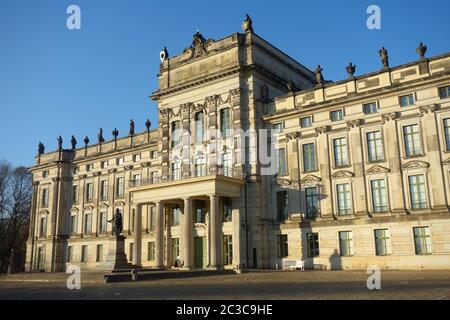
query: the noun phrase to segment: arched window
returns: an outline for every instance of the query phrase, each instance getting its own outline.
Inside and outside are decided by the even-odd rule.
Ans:
[[[201,111],[195,114],[195,141],[197,144],[201,144],[204,140],[204,135],[205,131],[204,129],[205,125],[204,120],[204,113],[205,112]]]

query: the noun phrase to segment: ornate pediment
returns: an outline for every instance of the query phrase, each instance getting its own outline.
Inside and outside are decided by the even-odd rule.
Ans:
[[[114,206],[118,207],[122,207],[126,205],[125,204],[123,201],[116,201],[114,204]]]
[[[311,183],[317,183],[321,181],[321,178],[314,175],[308,174],[310,175],[305,176],[302,180],[301,178],[301,182],[302,184]]]
[[[342,170],[335,173],[330,177],[334,179],[345,178],[349,178],[354,177],[354,173],[344,170]]]
[[[108,172],[110,174],[116,173],[117,171],[117,169],[115,168],[111,168],[113,169],[109,169]]]
[[[409,170],[407,169],[411,169],[428,168],[429,167],[429,163],[423,161],[415,160],[407,163],[402,166],[402,169]]]
[[[109,205],[107,203],[103,202],[99,204],[99,205],[100,208],[104,208],[105,209],[109,207]]]
[[[74,215],[79,213],[79,209],[75,207],[72,207],[69,211],[71,215]]]
[[[91,205],[86,205],[84,208],[85,212],[87,210],[92,210],[95,208]]]
[[[43,214],[49,214],[49,211],[46,209],[41,209],[39,212],[39,214],[45,215]]]
[[[379,165],[374,165],[365,172],[365,174],[369,175],[373,174],[388,173],[390,172],[390,169],[383,167]]]
[[[450,158],[448,158],[442,162],[442,165],[450,165]]]
[[[274,182],[275,182],[275,184],[283,186],[288,186],[292,185],[292,181],[290,179],[282,178],[276,178]]]
[[[133,168],[133,165],[128,165],[124,167],[125,171],[129,171],[133,170],[134,166]]]
[[[142,168],[146,168],[151,166],[151,162],[147,162],[149,161],[145,162],[142,162],[141,165]]]

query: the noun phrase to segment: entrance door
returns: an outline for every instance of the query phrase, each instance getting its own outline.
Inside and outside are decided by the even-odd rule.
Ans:
[[[39,247],[38,249],[37,258],[37,271],[40,271],[44,269],[44,249],[43,247]]]
[[[206,237],[195,237],[195,267],[198,268],[205,268],[207,264],[207,254],[206,241]]]

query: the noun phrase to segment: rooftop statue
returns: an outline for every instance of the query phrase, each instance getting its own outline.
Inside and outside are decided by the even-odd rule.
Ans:
[[[147,128],[147,131],[149,131],[151,126],[151,123],[149,119],[147,119],[145,123],[145,127]]]
[[[103,136],[103,129],[101,128],[99,129],[98,138],[98,143],[102,143],[106,141],[104,139]]]
[[[348,66],[347,65],[346,70],[349,76],[348,78],[350,79],[354,77],[354,74],[356,70],[356,65],[353,65],[351,61]]]
[[[416,52],[419,54],[420,58],[425,58],[425,54],[427,50],[427,46],[425,45],[421,42],[420,43],[418,48],[416,48]]]
[[[385,69],[389,67],[389,63],[388,52],[383,46],[379,51],[379,56],[380,54],[381,61]]]
[[[324,81],[324,79],[322,73],[323,70],[320,65],[318,65],[315,71],[317,84],[319,85],[323,85]]]
[[[38,154],[41,155],[45,153],[45,148],[44,144],[40,141],[39,140],[38,149]]]
[[[76,148],[77,142],[76,138],[72,135],[71,142],[72,150],[75,150]]]
[[[119,134],[119,132],[117,128],[115,128],[112,132],[112,134],[114,138],[114,140],[116,140]]]
[[[135,124],[133,120],[131,118],[129,128],[129,135],[134,135],[135,133]]]
[[[242,27],[243,31],[247,33],[247,32],[252,33],[254,32],[252,25],[252,20],[248,14],[246,14],[246,18],[242,24]]]
[[[61,136],[58,136],[57,141],[58,146],[58,150],[62,150],[63,140]]]
[[[84,139],[84,143],[87,148],[88,143],[89,145],[89,139],[87,135]]]

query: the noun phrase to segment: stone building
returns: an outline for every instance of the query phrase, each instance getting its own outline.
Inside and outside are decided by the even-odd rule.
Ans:
[[[102,269],[112,233],[111,219],[118,208],[122,214],[126,257],[135,266],[165,268],[276,268],[288,260],[304,260],[308,268],[347,269],[364,269],[371,265],[392,269],[450,268],[450,97],[450,53],[426,59],[422,55],[417,61],[394,67],[386,67],[366,75],[354,76],[354,66],[348,66],[349,78],[339,82],[324,81],[321,68],[311,71],[254,33],[248,17],[243,25],[244,33],[236,33],[219,40],[206,39],[197,31],[190,46],[179,56],[169,57],[166,49],[161,54],[159,89],[150,96],[158,105],[159,120],[157,128],[135,133],[133,123],[127,136],[119,137],[116,129],[111,140],[104,140],[102,131],[93,145],[85,138],[84,147],[65,149],[60,139],[57,151],[45,153],[42,146],[31,169],[34,183],[30,235],[27,245],[27,270],[63,271],[68,264],[76,264],[85,269]],[[260,153],[261,146],[275,148],[271,158],[276,171],[268,175]],[[265,128],[272,133],[271,137],[258,136],[254,144],[250,133]]]

